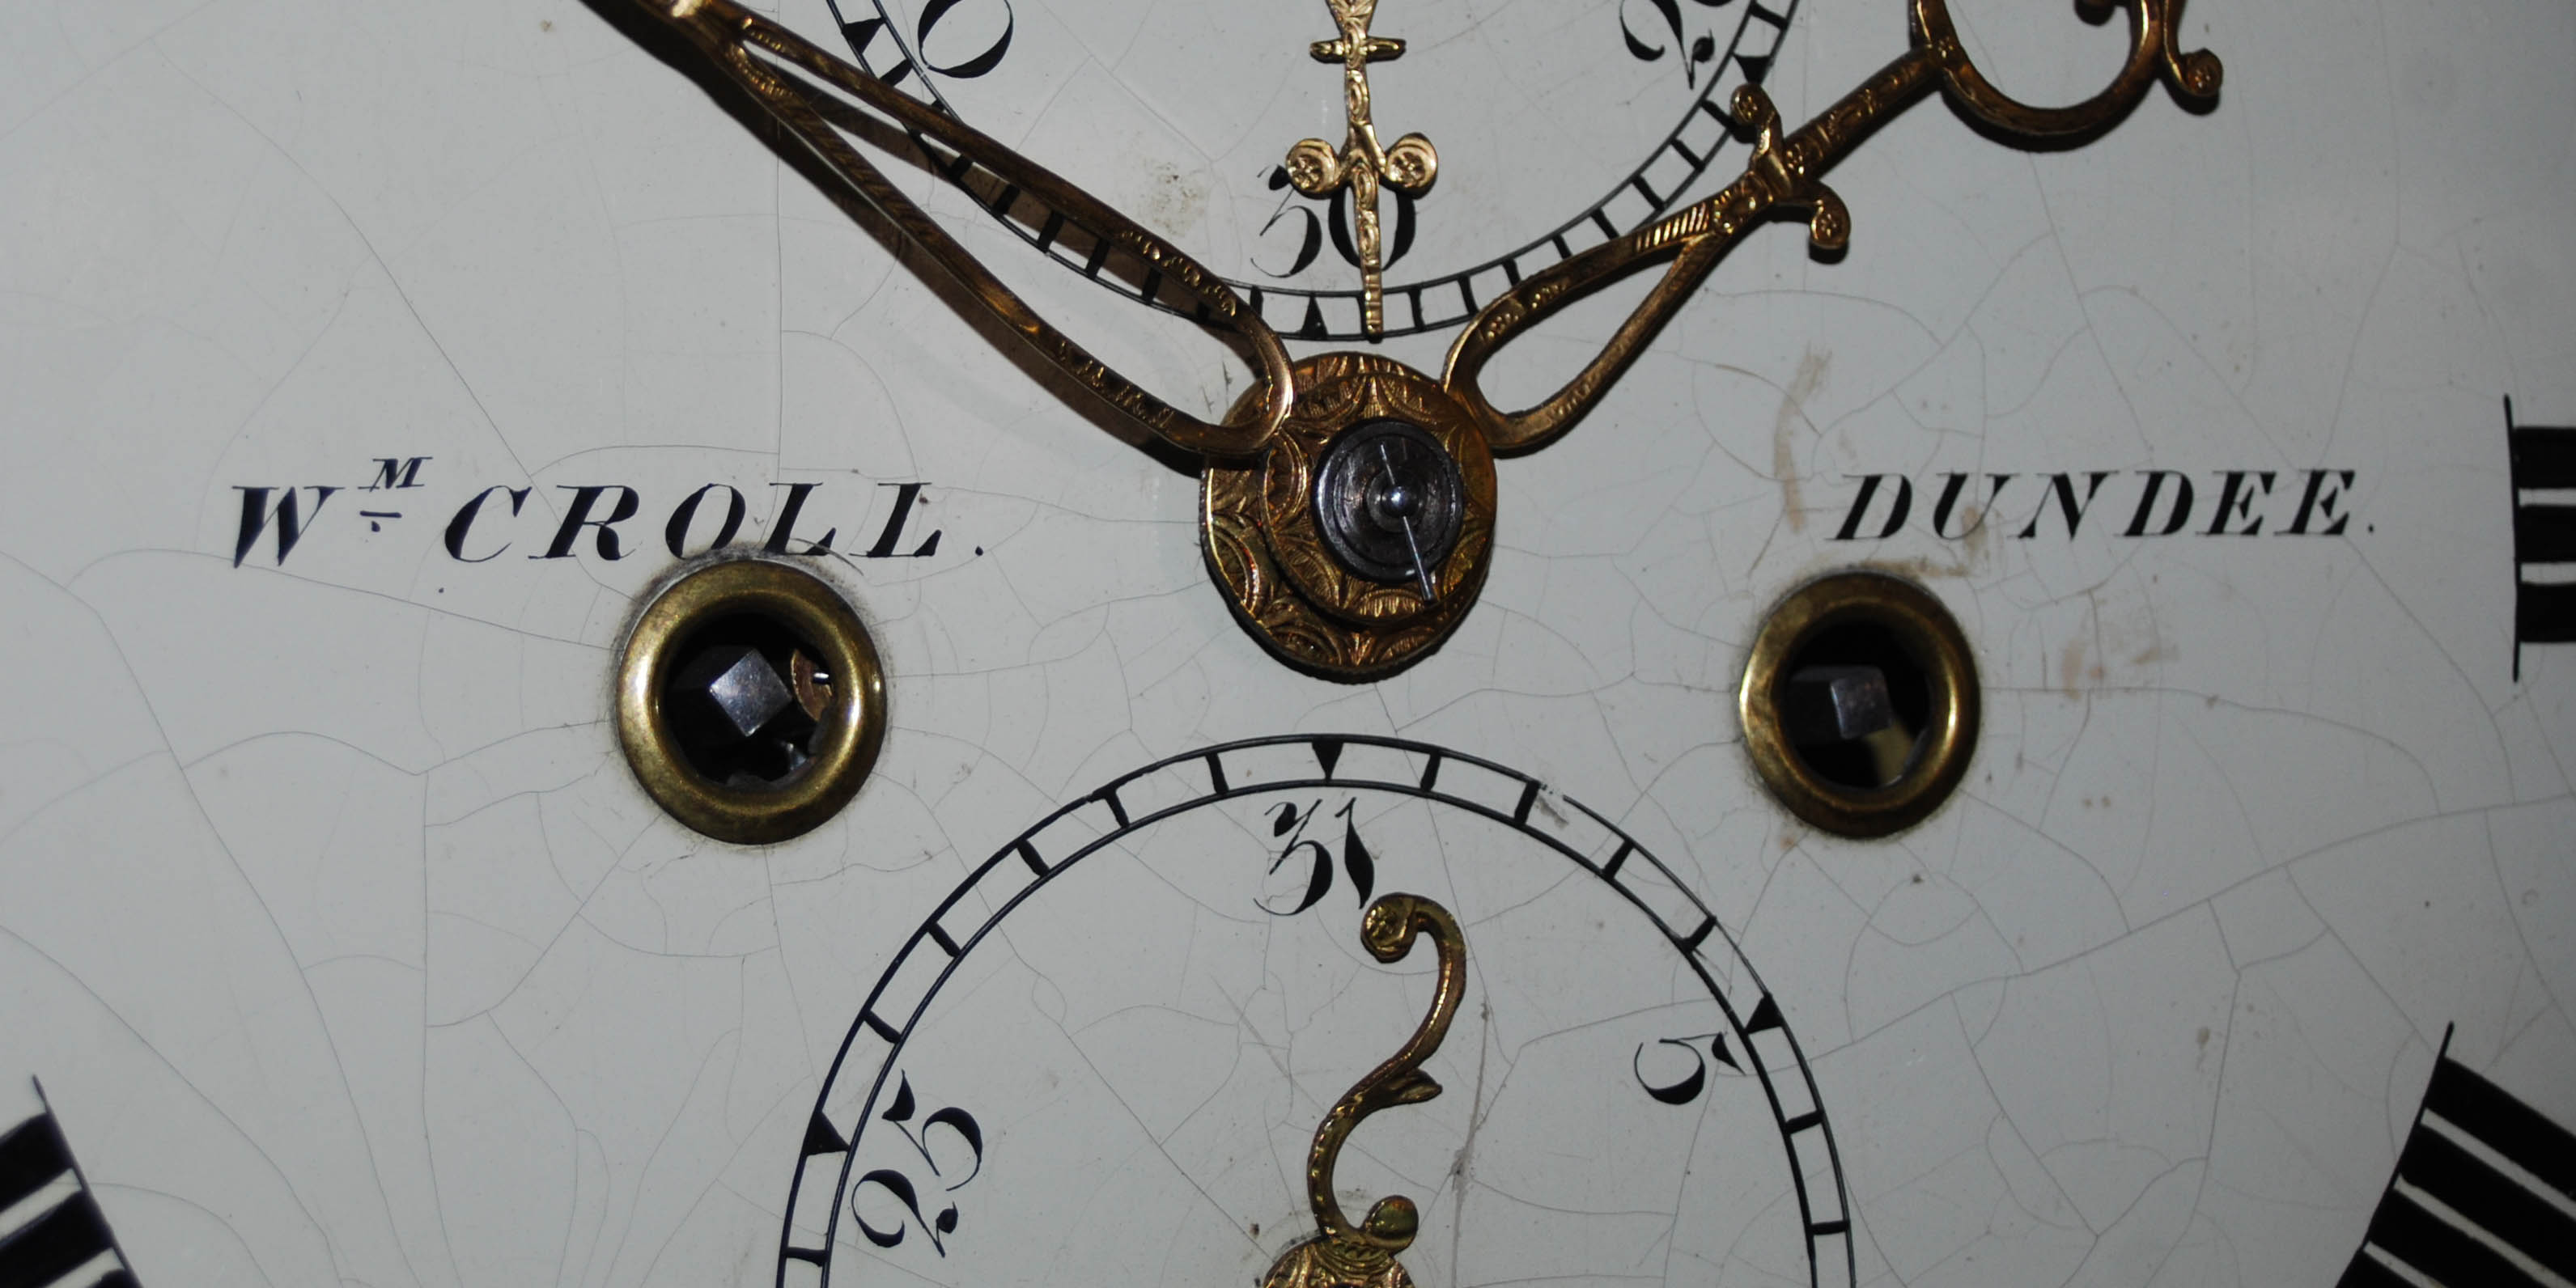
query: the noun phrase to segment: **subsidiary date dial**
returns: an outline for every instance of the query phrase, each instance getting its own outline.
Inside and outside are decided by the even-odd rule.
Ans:
[[[1369,1232],[1402,1210],[1415,1222],[1400,1260],[1414,1283],[1484,1282],[1538,1275],[1565,1282],[1849,1284],[1854,1266],[1838,1155],[1804,1057],[1774,1001],[1720,924],[1670,870],[1607,820],[1511,770],[1422,743],[1294,736],[1230,744],[1135,770],[1060,809],[983,861],[909,938],[853,1022],[806,1131],[780,1248],[779,1283],[1251,1282],[1318,1234],[1307,1169],[1323,1124],[1370,1105],[1322,1166],[1330,1195]],[[1409,907],[1440,950],[1376,940]]]

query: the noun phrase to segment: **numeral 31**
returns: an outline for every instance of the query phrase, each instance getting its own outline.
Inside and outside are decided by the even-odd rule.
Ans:
[[[1281,803],[1271,810],[1273,839],[1282,845],[1268,866],[1273,876],[1296,861],[1308,864],[1302,896],[1292,906],[1280,907],[1268,900],[1256,899],[1256,905],[1275,916],[1292,916],[1313,908],[1330,890],[1334,881],[1335,857],[1323,842],[1306,837],[1306,831],[1321,809],[1320,799],[1300,809],[1292,803]],[[1330,816],[1344,823],[1338,862],[1354,889],[1357,905],[1366,906],[1374,890],[1375,859],[1358,835],[1352,818],[1355,802],[1346,801]]]

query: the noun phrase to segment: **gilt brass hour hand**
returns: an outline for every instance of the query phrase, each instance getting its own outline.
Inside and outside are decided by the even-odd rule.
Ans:
[[[635,0],[648,15],[683,36],[761,104],[823,167],[834,199],[863,206],[888,222],[1042,360],[1148,431],[1184,451],[1214,459],[1254,459],[1283,420],[1293,393],[1287,357],[1276,333],[1213,272],[1107,204],[950,115],[922,104],[731,0]],[[1257,370],[1250,392],[1221,423],[1183,413],[1108,367],[1030,308],[861,153],[871,146],[917,148],[952,182],[982,181],[977,195],[1009,218],[1025,197],[1051,240],[1070,228],[1094,240],[1094,259],[1123,258],[1146,283],[1140,296],[1148,302],[1172,304],[1229,338]]]
[[[1318,137],[1303,140],[1290,149],[1284,164],[1293,186],[1308,197],[1325,197],[1346,186],[1350,191],[1362,279],[1362,323],[1365,334],[1375,338],[1383,333],[1383,257],[1378,188],[1380,184],[1414,198],[1428,191],[1437,176],[1437,152],[1421,133],[1406,133],[1391,148],[1380,145],[1372,117],[1368,67],[1373,61],[1391,61],[1403,55],[1404,41],[1370,35],[1377,0],[1326,0],[1341,34],[1337,39],[1314,42],[1309,52],[1316,61],[1343,65],[1348,133],[1340,151]]]
[[[1465,953],[1462,933],[1451,914],[1428,898],[1399,892],[1372,903],[1363,919],[1362,942],[1379,962],[1392,963],[1406,957],[1418,935],[1429,935],[1437,954],[1436,992],[1431,1008],[1400,1050],[1353,1085],[1325,1116],[1314,1137],[1307,1172],[1308,1195],[1320,1233],[1284,1251],[1261,1281],[1262,1288],[1407,1288],[1412,1282],[1395,1256],[1412,1244],[1418,1229],[1419,1212],[1412,1199],[1398,1194],[1379,1199],[1356,1228],[1345,1218],[1331,1181],[1342,1145],[1361,1120],[1382,1109],[1426,1101],[1440,1095],[1442,1087],[1419,1068],[1440,1046],[1463,998]]]

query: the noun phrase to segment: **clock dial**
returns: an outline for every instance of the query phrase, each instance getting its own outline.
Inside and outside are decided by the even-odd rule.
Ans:
[[[1362,952],[1362,912],[1380,891],[1427,891],[1462,942],[1466,984],[1421,1070],[1439,1089],[1416,1108],[1388,1108],[1342,1150],[1333,1193],[1409,1191],[1420,1229],[1400,1259],[1416,1283],[1552,1278],[1710,1283],[1852,1283],[1853,1256],[1830,1120],[1783,1013],[1713,916],[1636,840],[1530,777],[1432,745],[1316,736],[1223,745],[1122,774],[1003,843],[912,932],[858,1011],[814,1107],[782,1231],[781,1282],[1114,1280],[1149,1256],[1167,1282],[1216,1282],[1256,1272],[1317,1232],[1305,1192],[1308,1139],[1341,1095],[1408,1034],[1434,995],[1434,953],[1418,949],[1389,969]]]
[[[1419,1205],[1403,1266],[1421,1284],[1647,1275],[1674,1282],[2327,1284],[2465,1240],[2501,1259],[2472,1195],[2551,1196],[2570,1096],[2576,651],[2564,606],[2576,339],[2565,7],[2491,0],[2433,10],[2194,0],[2178,41],[2227,60],[2219,102],[2190,111],[2163,88],[2079,147],[2018,150],[1933,107],[1892,120],[1833,170],[1850,245],[1819,260],[1796,224],[1747,236],[1563,442],[1459,482],[1458,548],[1480,552],[1477,606],[1409,670],[1358,686],[1282,668],[1207,588],[1199,476],[1122,442],[1083,394],[1010,353],[923,256],[828,200],[742,101],[638,40],[631,4],[128,3],[23,5],[0,20],[0,375],[0,1123],[22,1142],[0,1230],[60,1229],[78,1266],[0,1258],[0,1281],[444,1284],[762,1283],[893,1278],[1127,1263],[1156,1281],[1256,1280],[1319,1226],[1301,1171],[1326,1112],[1423,1021],[1435,954],[1371,957],[1344,830],[1369,852],[1372,898],[1415,892],[1455,914],[1469,965],[1461,1011],[1422,1067],[1443,1092],[1367,1116],[1332,1171],[1348,1222],[1398,1193]],[[1302,363],[1336,346],[1295,339],[1311,289],[1333,335],[1360,327],[1324,199],[1268,186],[1301,139],[1341,145],[1349,118],[1327,5],[1109,7],[1012,0],[1008,54],[974,77],[1000,7],[797,4],[776,16],[818,43],[882,17],[871,59],[952,108],[1249,287]],[[1656,198],[1694,200],[1744,171],[1744,138],[1667,191],[1654,157],[1746,76],[1753,0],[1556,10],[1380,0],[1366,27],[1407,51],[1367,63],[1375,129],[1437,147],[1437,180],[1410,208],[1381,191],[1388,361],[1434,372],[1456,328],[1410,331],[1409,287],[1495,270],[1603,200],[1623,230]],[[883,742],[848,807],[775,846],[717,843],[664,813],[621,753],[615,685],[634,622],[681,569],[743,556],[796,566],[853,606],[883,670]],[[1770,795],[1747,747],[1737,690],[1775,605],[1853,567],[1899,576],[1957,620],[1977,684],[1977,738],[1946,802],[1882,839],[1825,833]],[[933,173],[887,171],[1039,310],[1191,418],[1218,422],[1254,382],[1241,360],[1042,257]],[[1922,677],[1864,633],[1781,653],[1782,740],[1854,792],[1905,766]],[[2123,22],[1965,3],[1959,40],[2004,91],[2043,104],[2095,94],[2129,46]],[[1909,48],[1906,10],[1801,6],[1760,77],[1786,128],[1808,121]],[[1641,279],[1521,338],[1479,375],[1498,406],[1529,406],[1604,350]],[[1403,508],[1372,480],[1447,486],[1392,432],[1333,533],[1384,572],[1363,593],[1421,594]],[[1174,814],[1095,795],[1154,764]],[[817,684],[780,643],[766,713]],[[1108,843],[1075,863],[1044,826],[1059,810]],[[1313,216],[1325,241],[1301,277],[1270,278]]]

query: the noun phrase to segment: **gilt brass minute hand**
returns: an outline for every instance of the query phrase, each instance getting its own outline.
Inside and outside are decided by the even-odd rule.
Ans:
[[[2210,100],[2221,88],[2222,63],[2207,50],[2183,54],[2176,45],[2182,0],[2131,0],[2135,35],[2130,57],[2112,83],[2092,99],[2064,108],[2038,108],[2015,101],[1987,81],[1966,54],[1942,0],[1912,0],[1911,48],[1809,123],[1783,138],[1779,114],[1758,84],[1740,86],[1732,103],[1735,122],[1758,136],[1743,177],[1696,205],[1525,278],[1481,310],[1450,349],[1443,385],[1480,424],[1497,455],[1536,450],[1571,428],[1634,360],[1734,243],[1764,220],[1782,214],[1803,214],[1818,249],[1840,251],[1851,233],[1849,212],[1820,177],[1874,130],[1940,85],[1960,108],[2008,137],[2035,142],[2100,130],[2131,109],[2160,75],[2190,99]],[[1509,414],[1495,408],[1480,389],[1479,375],[1494,353],[1539,321],[1621,279],[1665,259],[1672,265],[1598,356],[1556,393],[1530,409]]]
[[[1350,190],[1362,277],[1362,320],[1364,333],[1375,338],[1383,333],[1383,263],[1378,190],[1380,182],[1407,196],[1421,196],[1436,180],[1437,152],[1421,133],[1406,133],[1391,147],[1381,147],[1373,121],[1367,66],[1374,61],[1391,61],[1404,53],[1404,41],[1372,36],[1369,30],[1378,0],[1326,0],[1341,34],[1336,40],[1314,42],[1309,52],[1316,61],[1343,65],[1348,139],[1338,153],[1324,139],[1304,139],[1289,150],[1285,168],[1298,192],[1322,198],[1347,185]]]

